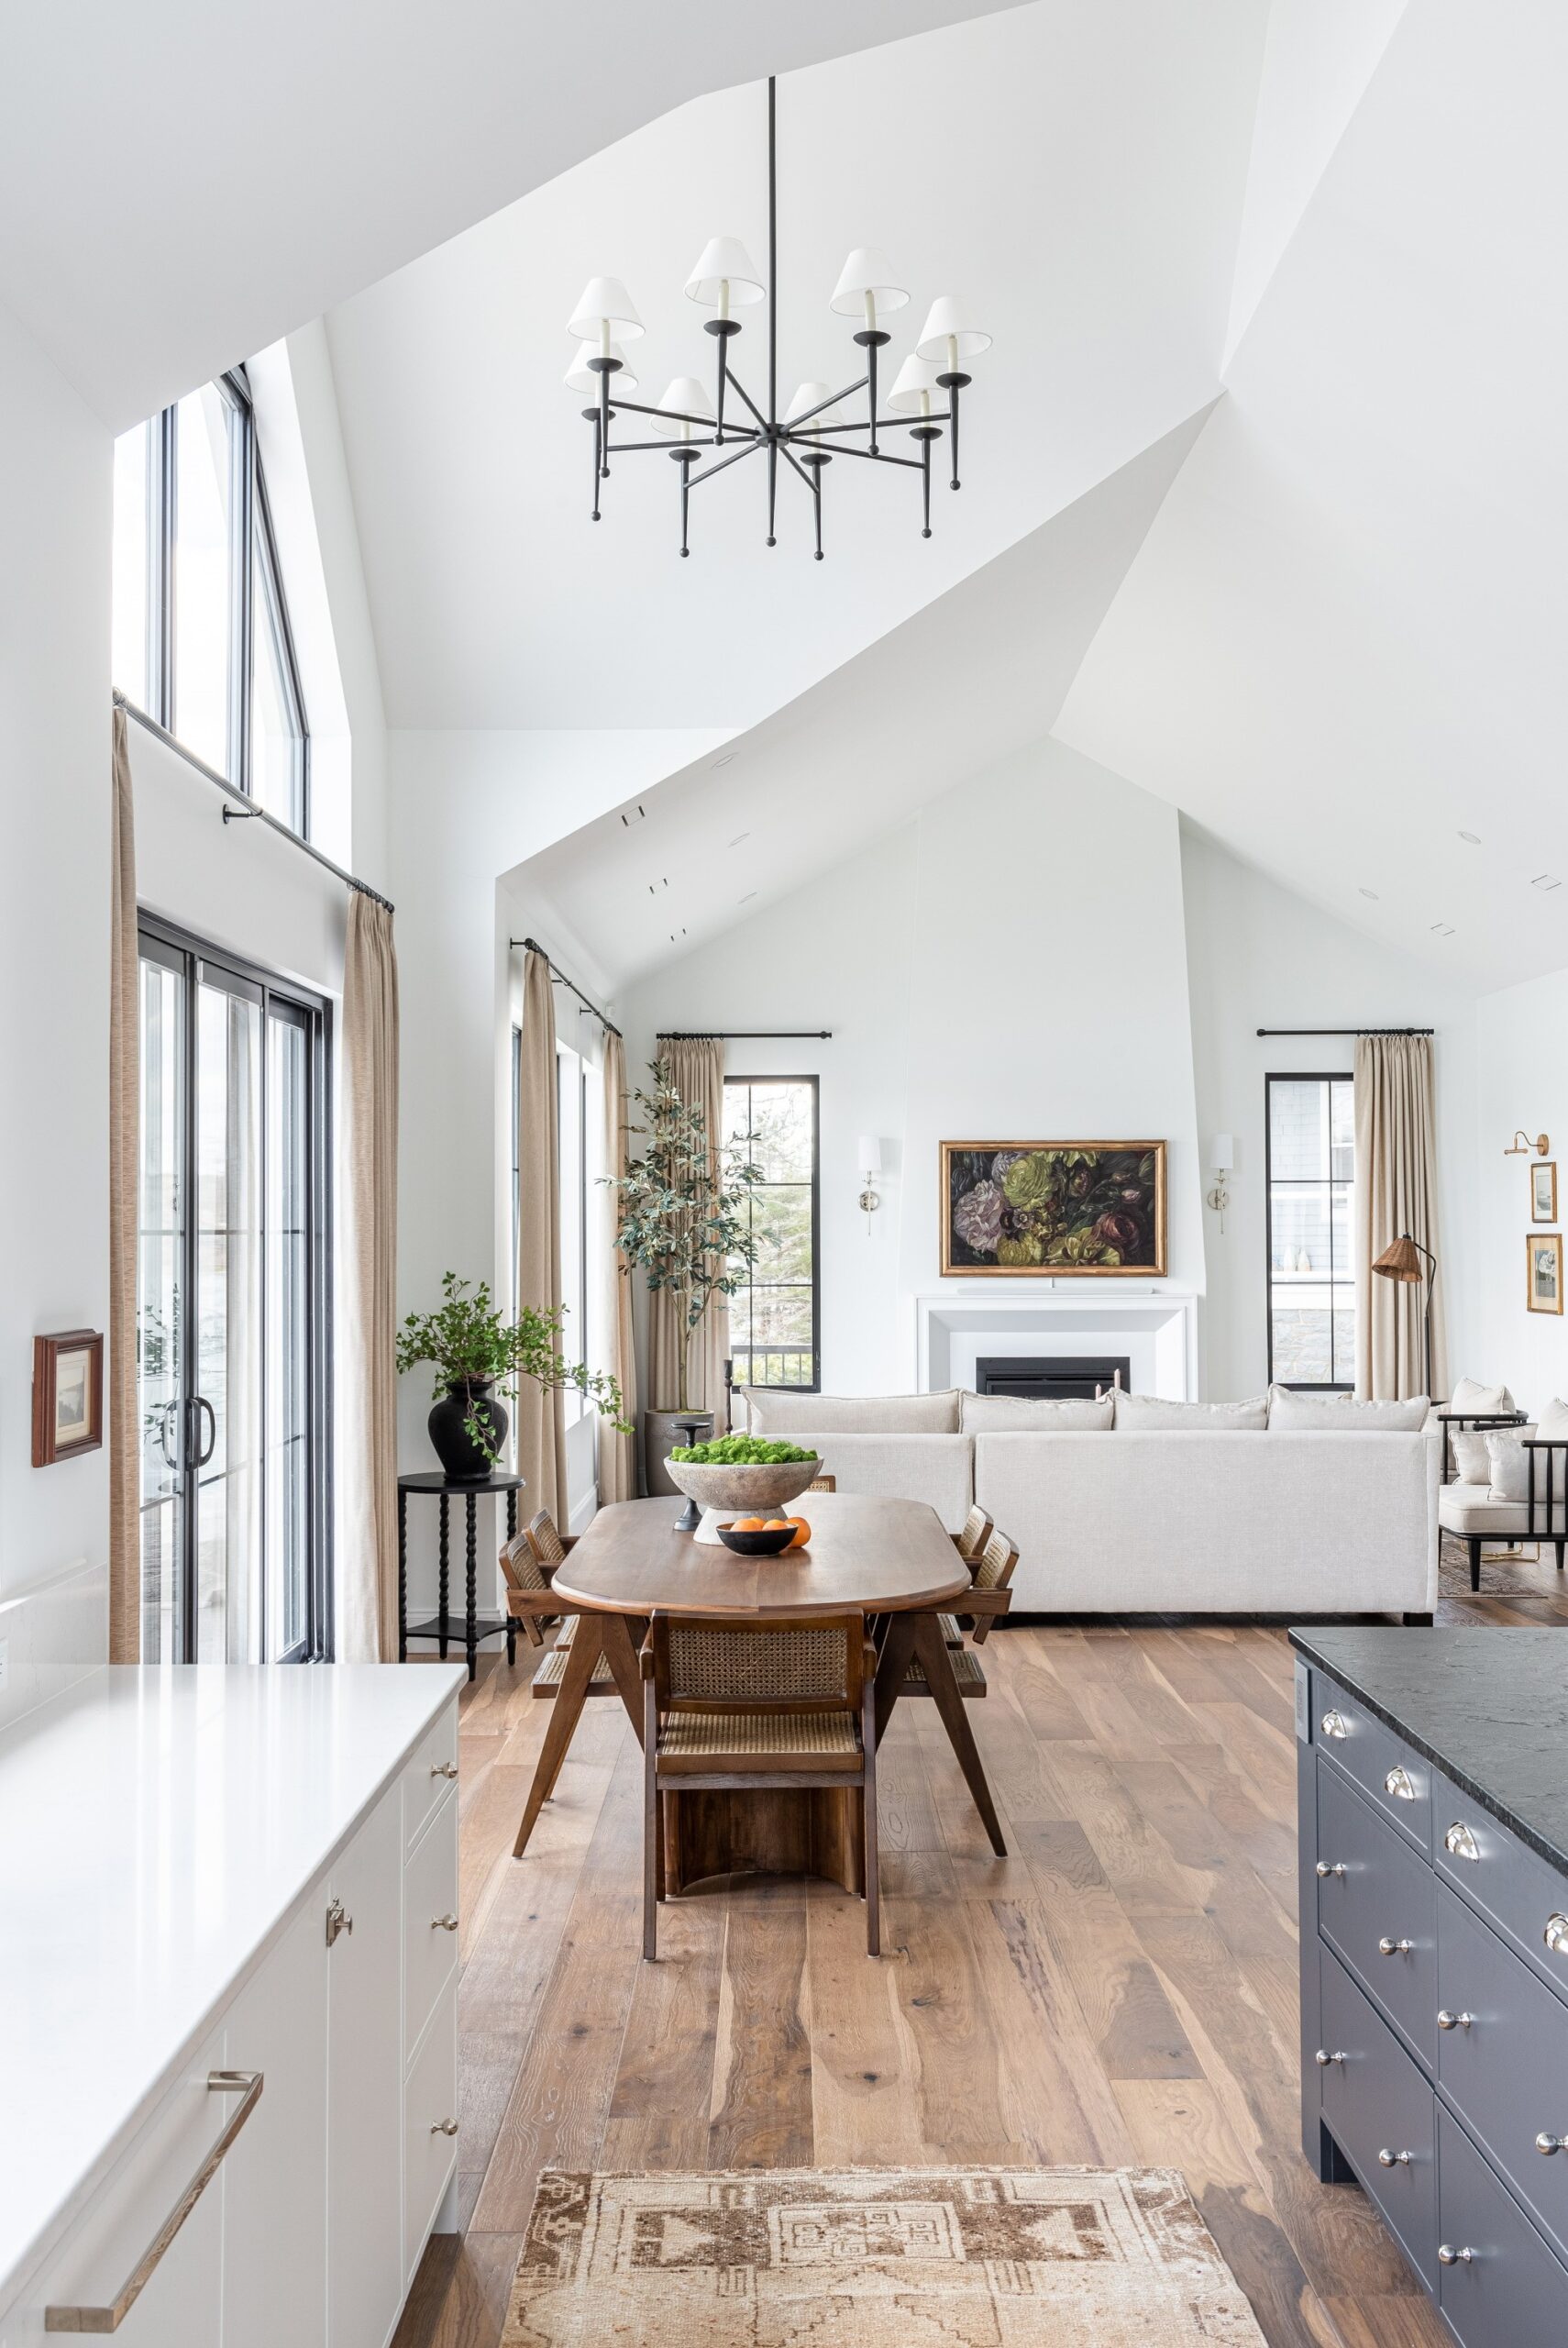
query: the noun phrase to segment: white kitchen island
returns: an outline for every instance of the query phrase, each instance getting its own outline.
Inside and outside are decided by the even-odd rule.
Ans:
[[[107,2333],[146,2348],[384,2348],[427,2238],[454,2198],[457,2149],[457,1666],[105,1668],[0,1735],[0,2348],[30,2348],[64,2331]],[[211,2171],[177,2232],[168,2227],[197,2178]]]

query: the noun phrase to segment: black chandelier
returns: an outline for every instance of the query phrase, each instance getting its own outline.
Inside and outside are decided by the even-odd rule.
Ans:
[[[774,547],[780,458],[812,494],[817,561],[823,559],[823,479],[835,454],[915,471],[922,476],[922,537],[931,537],[932,445],[949,431],[951,490],[958,491],[959,397],[973,379],[960,365],[988,349],[992,338],[968,323],[966,308],[951,295],[934,300],[915,349],[904,361],[885,403],[895,414],[878,415],[878,354],[892,340],[880,320],[910,301],[880,249],[861,248],[850,253],[830,302],[834,313],[864,319],[853,339],[866,353],[866,371],[836,392],[823,382],[803,382],[781,418],[778,403],[776,83],[767,81],[768,259],[766,288],[737,238],[711,239],[685,287],[688,297],[717,312],[703,326],[716,340],[713,402],[696,377],[676,377],[656,407],[624,395],[637,387],[620,345],[645,331],[623,281],[602,276],[590,280],[569,326],[585,347],[564,378],[570,388],[593,396],[582,412],[592,430],[594,522],[600,520],[600,483],[610,477],[611,457],[652,451],[666,453],[679,471],[680,556],[688,557],[690,491],[761,450],[767,456],[767,546]],[[765,415],[729,364],[729,346],[743,326],[733,312],[766,299],[767,305],[767,393]],[[621,412],[651,417],[656,439],[611,442],[611,425]],[[897,454],[880,445],[882,436],[898,430],[919,447],[918,457]],[[838,407],[863,391],[867,394],[865,416],[845,421]],[[733,448],[733,452],[697,469],[701,449]],[[736,422],[730,393],[735,394],[749,419]]]

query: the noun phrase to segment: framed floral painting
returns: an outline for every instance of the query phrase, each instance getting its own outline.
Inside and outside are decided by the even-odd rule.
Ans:
[[[941,1144],[942,1276],[1040,1277],[1164,1277],[1166,1271],[1166,1143],[1159,1141],[953,1142]]]

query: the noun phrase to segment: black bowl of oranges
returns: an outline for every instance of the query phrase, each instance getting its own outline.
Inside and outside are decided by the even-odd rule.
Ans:
[[[745,1556],[775,1556],[789,1549],[804,1546],[810,1537],[811,1527],[804,1518],[765,1517],[754,1514],[713,1526],[720,1543],[734,1553]]]

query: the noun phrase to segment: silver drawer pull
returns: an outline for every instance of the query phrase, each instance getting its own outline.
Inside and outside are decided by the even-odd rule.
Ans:
[[[1441,2265],[1449,2266],[1463,2263],[1473,2263],[1476,2255],[1475,2250],[1469,2247],[1456,2247],[1443,2243],[1438,2246],[1437,2256]]]
[[[345,1933],[351,1935],[353,1931],[353,1919],[346,1911],[341,1900],[336,1898],[329,1902],[326,1919],[326,1941],[328,1947],[334,1946],[338,1937]]]
[[[1316,1863],[1315,1872],[1320,1880],[1333,1877],[1343,1877],[1348,1871],[1344,1863],[1330,1863],[1320,1860]]]
[[[1452,1855],[1472,1862],[1478,1862],[1481,1856],[1480,1847],[1472,1830],[1462,1822],[1454,1822],[1446,1831],[1443,1838],[1445,1849]]]
[[[1557,2135],[1543,2132],[1537,2134],[1534,2143],[1536,2151],[1545,2156],[1551,2156],[1568,2148],[1568,2137]]]
[[[1320,1725],[1323,1733],[1331,1739],[1342,1740],[1350,1734],[1348,1725],[1342,1714],[1337,1711],[1331,1711],[1323,1715]]]
[[[1315,2061],[1318,2066],[1325,2068],[1334,2065],[1343,2065],[1347,2059],[1345,2052],[1342,2050],[1331,2052],[1320,2048],[1315,2054]]]
[[[455,1933],[458,1930],[458,1920],[454,1914],[448,1913],[432,1920],[431,1929]]]
[[[1544,1944],[1551,1953],[1568,1957],[1568,1915],[1554,1911],[1548,1919],[1543,1934]]]
[[[1379,2165],[1386,2168],[1410,2165],[1412,2156],[1408,2150],[1394,2152],[1386,2148],[1379,2150],[1376,2155]]]
[[[1381,1936],[1377,1944],[1378,1953],[1383,1955],[1405,1955],[1412,1952],[1415,1944],[1408,1938],[1396,1939],[1386,1936]]]
[[[459,1773],[457,1765],[449,1762],[444,1762],[432,1766],[430,1772],[432,1778],[456,1779]]]
[[[430,2132],[454,2138],[458,2132],[458,2124],[456,2119],[448,2118],[430,2124]]]
[[[1390,1796],[1407,1801],[1415,1801],[1418,1798],[1418,1789],[1408,1771],[1401,1766],[1396,1766],[1386,1773],[1384,1780],[1385,1789]]]
[[[105,2307],[50,2306],[45,2309],[45,2332],[107,2334],[117,2331],[165,2254],[260,2098],[265,2077],[260,2071],[216,2070],[207,2074],[207,2092],[237,2095],[242,2099],[157,2233],[110,2304]]]
[[[1449,2032],[1458,2029],[1468,2030],[1475,2018],[1467,2010],[1457,2012],[1448,2010],[1440,2010],[1436,2017],[1437,2024],[1440,2030]]]

